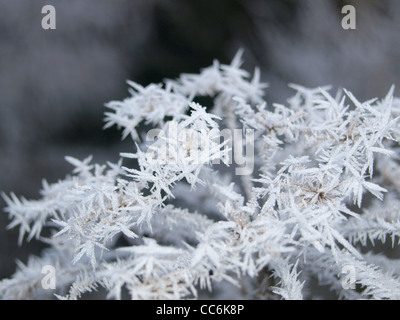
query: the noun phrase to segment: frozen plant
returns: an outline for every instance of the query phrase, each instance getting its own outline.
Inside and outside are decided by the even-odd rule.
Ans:
[[[398,155],[400,100],[393,97],[394,88],[381,100],[360,101],[346,90],[331,96],[327,87],[312,89],[290,84],[295,92],[286,105],[274,104],[268,107],[263,97],[266,84],[260,82],[259,70],[252,76],[241,68],[241,51],[228,66],[217,61],[197,74],[183,74],[178,79],[145,86],[130,82],[130,97],[122,101],[113,101],[106,104],[105,127],[116,126],[122,129],[123,138],[133,138],[133,150],[122,150],[119,163],[93,164],[91,157],[81,160],[65,157],[75,168],[70,176],[54,184],[43,183],[42,198],[35,201],[3,194],[11,221],[10,228],[19,227],[20,244],[35,237],[48,245],[41,257],[33,257],[25,264],[19,263],[15,275],[0,282],[0,295],[3,299],[84,298],[83,294],[102,289],[107,293],[107,298],[158,299],[201,298],[207,290],[225,298],[227,288],[238,287],[235,298],[252,299],[320,299],[321,288],[329,287],[339,299],[400,299],[400,261],[370,249],[379,241],[399,246],[400,214]],[[251,145],[254,149],[254,169],[251,174],[236,175],[231,157]],[[224,128],[252,130],[254,140],[231,144],[217,137]],[[50,290],[43,286],[43,266],[54,266],[57,288]],[[168,134],[149,137],[141,134],[149,127]],[[198,103],[203,96],[210,97],[207,108]]]

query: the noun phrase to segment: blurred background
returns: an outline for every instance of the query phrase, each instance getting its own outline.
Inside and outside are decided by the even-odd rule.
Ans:
[[[332,84],[333,92],[343,87],[350,90],[361,100],[384,96],[392,84],[399,85],[400,71],[400,0],[360,0],[356,1],[330,0],[197,0],[0,0],[0,190],[8,194],[12,191],[27,198],[38,198],[42,179],[52,182],[64,178],[71,168],[64,160],[65,155],[83,158],[92,153],[95,162],[117,161],[120,151],[131,151],[130,140],[121,142],[117,129],[102,130],[104,103],[128,97],[126,80],[130,79],[145,85],[168,78],[176,78],[181,73],[192,73],[210,65],[215,58],[224,63],[229,63],[239,48],[244,48],[244,68],[251,72],[258,65],[262,72],[262,80],[270,84],[266,97],[267,103],[284,102],[293,93],[286,85],[292,83],[312,87]],[[8,277],[15,271],[15,259],[25,262],[28,254],[40,254],[41,245],[34,241],[17,246],[18,230],[5,230],[9,219],[3,210],[5,203],[0,197],[0,279]],[[354,5],[357,13],[356,30],[344,30],[341,26],[342,15],[341,8],[347,4]],[[56,30],[42,30],[42,7],[47,4],[53,5],[56,10]]]

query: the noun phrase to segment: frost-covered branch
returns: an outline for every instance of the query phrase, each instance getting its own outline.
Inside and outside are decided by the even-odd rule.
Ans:
[[[5,299],[40,298],[48,295],[62,299],[77,299],[102,288],[110,299],[122,299],[125,291],[134,299],[173,299],[196,298],[202,290],[213,291],[217,283],[242,287],[244,279],[257,279],[245,290],[256,298],[258,293],[269,292],[270,297],[288,299],[318,298],[321,294],[310,286],[318,278],[321,290],[327,286],[341,298],[399,299],[398,260],[366,253],[370,242],[391,240],[393,247],[399,245],[399,171],[397,167],[400,105],[392,87],[385,98],[361,102],[348,90],[331,96],[329,87],[311,88],[290,84],[295,93],[285,104],[267,104],[263,96],[266,85],[260,81],[260,71],[256,69],[253,76],[241,68],[241,51],[228,66],[217,61],[197,74],[183,74],[179,78],[145,86],[130,81],[130,97],[122,101],[112,101],[106,105],[105,127],[116,126],[122,129],[122,138],[132,137],[132,150],[121,150],[119,163],[94,164],[91,157],[81,160],[69,156],[65,159],[74,166],[73,173],[56,183],[43,183],[40,200],[28,200],[15,194],[5,195],[11,228],[19,227],[21,244],[34,238],[44,241],[49,247],[42,257],[32,257],[26,265],[20,264],[13,278],[0,281],[0,296]],[[58,286],[51,292],[43,288],[41,270],[44,265],[54,266]],[[213,102],[206,108],[195,101],[198,96],[209,96]],[[343,282],[339,275],[350,269],[353,282]],[[140,132],[143,124],[152,128],[146,133]]]

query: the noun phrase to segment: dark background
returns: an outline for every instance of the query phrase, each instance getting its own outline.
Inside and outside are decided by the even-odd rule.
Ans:
[[[255,66],[261,67],[263,81],[270,83],[266,98],[267,102],[285,102],[292,92],[286,85],[292,83],[313,87],[331,84],[334,91],[343,87],[349,89],[361,100],[384,96],[392,84],[399,84],[400,66],[400,0],[369,0],[347,1],[325,0],[134,0],[0,0],[0,190],[8,194],[12,191],[27,198],[38,198],[43,177],[51,183],[63,178],[72,169],[64,160],[65,155],[83,158],[92,153],[95,162],[117,161],[119,152],[132,150],[130,140],[120,142],[120,133],[115,129],[102,130],[104,103],[128,97],[126,80],[130,79],[145,85],[199,70],[212,64],[213,58],[228,64],[239,48],[244,48],[244,68],[252,72]],[[9,221],[5,212],[0,213],[0,278],[8,277],[15,271],[15,259],[26,261],[28,254],[39,254],[41,246],[36,241],[17,247],[18,230],[5,230]],[[341,8],[347,4],[355,5],[357,12],[357,30],[343,30],[341,26]],[[42,30],[41,25],[41,8],[48,3],[56,8],[56,30]],[[4,209],[5,202],[0,197],[0,211]]]

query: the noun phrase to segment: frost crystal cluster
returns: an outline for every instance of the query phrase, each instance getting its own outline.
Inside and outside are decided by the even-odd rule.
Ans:
[[[266,84],[262,83],[257,68],[253,76],[241,69],[241,51],[229,66],[216,61],[198,74],[182,74],[178,79],[145,86],[130,82],[130,97],[122,101],[113,101],[106,104],[105,127],[116,126],[121,129],[123,138],[130,137],[133,141],[132,150],[121,150],[119,163],[93,164],[91,157],[81,160],[65,157],[75,167],[71,175],[56,183],[43,183],[40,200],[31,200],[3,194],[11,222],[10,228],[19,227],[20,243],[35,238],[48,244],[41,257],[31,257],[26,264],[19,263],[15,275],[0,282],[0,297],[4,299],[81,298],[94,291],[105,292],[108,298],[156,299],[215,298],[269,299],[317,299],[327,287],[339,299],[400,299],[400,261],[374,249],[378,242],[388,243],[394,248],[399,245],[400,225],[400,207],[399,130],[400,100],[393,97],[393,87],[382,100],[360,101],[345,89],[332,96],[327,87],[309,89],[293,84],[294,94],[286,103],[268,105],[264,100]],[[55,269],[56,289],[50,290],[43,286],[43,267],[51,265]],[[244,163],[236,160],[240,154],[253,169],[239,175],[235,169]],[[249,139],[239,139],[234,130],[251,134]],[[220,139],[224,130],[233,134],[229,138]]]

